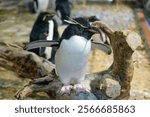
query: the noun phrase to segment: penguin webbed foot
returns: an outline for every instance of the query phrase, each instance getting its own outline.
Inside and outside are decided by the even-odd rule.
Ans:
[[[84,87],[82,86],[84,85],[79,84],[75,84],[73,88],[76,92],[77,94],[81,92],[87,92],[88,90]]]
[[[65,85],[60,89],[60,93],[61,95],[66,94],[70,94],[72,89],[73,89],[73,86],[71,85]]]
[[[73,89],[76,93],[77,94],[83,92],[88,92],[88,90],[84,87],[82,86],[84,85],[78,84],[73,85],[75,86],[69,85],[65,85],[60,89],[60,93],[61,95],[66,94],[70,94],[72,90],[73,92]]]

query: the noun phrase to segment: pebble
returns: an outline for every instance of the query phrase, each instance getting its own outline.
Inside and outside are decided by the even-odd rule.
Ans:
[[[150,99],[150,93],[145,92],[144,95],[145,100],[146,99]]]
[[[107,78],[106,78],[102,80],[101,79],[100,85],[100,89],[103,90],[104,93],[109,97],[114,99],[115,98],[119,96],[121,91],[121,87],[118,81],[115,80],[109,77]]]

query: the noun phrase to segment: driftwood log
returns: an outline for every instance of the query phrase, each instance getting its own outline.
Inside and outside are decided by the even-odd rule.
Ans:
[[[85,81],[81,83],[86,87],[88,91],[84,92],[81,92],[77,94],[73,89],[70,94],[66,94],[62,95],[59,92],[63,84],[60,81],[58,77],[53,70],[54,66],[51,65],[48,61],[44,59],[39,57],[33,53],[25,51],[20,47],[12,45],[13,44],[0,43],[0,65],[7,68],[11,69],[15,71],[20,75],[27,78],[33,79],[30,83],[23,87],[22,89],[18,90],[15,96],[18,99],[24,99],[34,93],[41,92],[46,92],[50,98],[51,99],[70,99],[93,100],[100,99],[98,100],[107,99],[128,99],[130,95],[130,86],[134,71],[133,63],[132,59],[132,55],[136,49],[141,43],[141,40],[137,33],[128,30],[126,31],[114,31],[112,30],[106,25],[102,22],[98,21],[93,23],[93,26],[97,27],[109,36],[113,52],[113,56],[114,60],[113,63],[108,70],[90,74],[88,74],[87,73]]]
[[[52,70],[54,66],[50,65],[50,63],[46,60],[37,56],[33,53],[23,50],[22,47],[18,46],[14,44],[9,44],[2,42],[0,44],[0,66],[2,66],[8,69],[10,69],[18,73],[18,75],[22,76],[23,77],[27,77],[33,79],[45,76],[52,71]]]

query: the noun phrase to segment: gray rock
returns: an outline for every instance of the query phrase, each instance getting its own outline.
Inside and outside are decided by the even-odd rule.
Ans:
[[[110,98],[114,99],[119,96],[121,91],[121,87],[118,81],[115,80],[110,77],[112,76],[107,75],[107,78],[105,75],[105,78],[101,80],[100,81],[100,90],[102,90],[102,92],[106,94],[106,96],[110,97]]]
[[[80,93],[75,96],[74,97],[75,100],[97,100],[97,99],[92,93],[86,92],[82,92],[84,93]]]
[[[146,99],[150,99],[150,93],[145,92],[144,95],[145,100]]]

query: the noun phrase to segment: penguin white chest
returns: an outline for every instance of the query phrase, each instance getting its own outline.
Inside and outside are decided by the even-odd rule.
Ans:
[[[49,20],[48,24],[49,22],[49,33],[47,38],[45,39],[47,40],[51,40],[49,41],[53,40],[54,30],[53,31],[54,27],[54,23],[53,20]],[[51,57],[52,47],[46,47],[45,52],[44,52],[46,55],[46,59],[50,59]]]
[[[79,83],[83,80],[86,73],[86,69],[88,60],[88,56],[91,49],[91,41],[84,38],[85,37],[76,36],[72,36],[69,40],[63,39],[57,52],[56,53],[55,59],[56,65],[56,70],[59,76],[61,81],[66,85],[70,84],[71,83]]]

